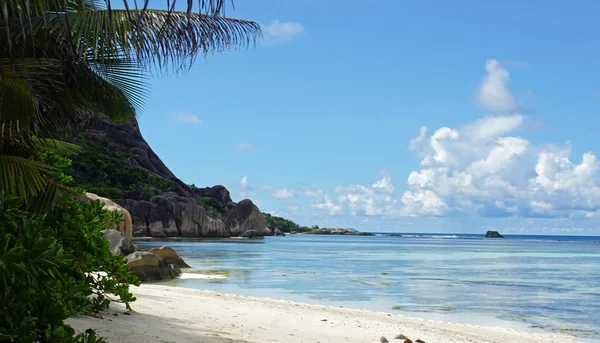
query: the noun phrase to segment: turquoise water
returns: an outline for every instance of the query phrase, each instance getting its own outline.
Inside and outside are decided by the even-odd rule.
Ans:
[[[382,311],[413,316],[483,325],[507,325],[520,329],[560,332],[600,342],[600,237],[512,236],[502,239],[483,239],[474,235],[425,235],[413,234],[402,237],[379,236],[332,236],[290,235],[286,237],[270,237],[262,241],[247,243],[191,242],[138,242],[144,248],[166,244],[172,247],[197,271],[228,271],[231,277],[221,280],[204,280],[190,279],[173,281],[177,286],[330,305]]]

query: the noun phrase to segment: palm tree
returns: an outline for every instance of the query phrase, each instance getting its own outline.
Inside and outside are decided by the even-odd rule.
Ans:
[[[2,0],[0,4],[0,192],[8,192],[48,207],[61,188],[53,179],[53,168],[36,160],[39,147],[59,149],[64,153],[75,153],[78,147],[58,141],[62,129],[81,120],[83,116],[106,115],[115,120],[127,120],[140,113],[145,99],[145,75],[149,72],[176,72],[188,70],[199,55],[220,52],[233,48],[247,48],[261,36],[260,26],[253,22],[224,16],[226,0],[197,0],[197,9],[193,5],[195,0],[186,0],[187,12],[175,11],[176,0],[167,0],[167,8],[163,10],[149,8],[149,0],[121,0],[122,9],[115,9],[115,0],[64,0]]]

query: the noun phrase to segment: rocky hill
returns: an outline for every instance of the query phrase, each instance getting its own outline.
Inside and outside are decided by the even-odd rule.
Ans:
[[[134,236],[170,237],[227,237],[238,236],[247,230],[255,230],[264,235],[272,235],[271,230],[267,229],[264,217],[257,207],[248,198],[237,203],[231,199],[229,191],[222,185],[203,188],[190,187],[175,176],[166,166],[143,138],[135,118],[129,123],[116,123],[106,118],[99,118],[88,121],[75,133],[68,136],[67,140],[75,143],[83,147],[83,153],[73,158],[73,166],[68,171],[74,178],[76,185],[83,187],[87,191],[113,200],[128,210],[132,216]]]

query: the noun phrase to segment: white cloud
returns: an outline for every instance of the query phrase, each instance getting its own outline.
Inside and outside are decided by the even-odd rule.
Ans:
[[[242,187],[243,188],[247,188],[248,186],[248,178],[247,176],[243,176],[240,180],[240,184]]]
[[[440,223],[456,219],[456,224],[464,214],[487,224],[488,229],[503,225],[507,232],[534,232],[538,233],[585,232],[581,226],[565,227],[565,219],[583,221],[600,217],[600,162],[594,153],[588,151],[580,156],[572,156],[570,142],[561,146],[542,144],[530,141],[523,136],[527,118],[517,112],[519,105],[508,88],[509,73],[494,60],[489,60],[486,65],[486,74],[477,95],[479,102],[494,114],[458,127],[441,127],[437,129],[420,128],[417,137],[408,142],[408,148],[422,160],[408,176],[405,189],[398,194],[389,172],[383,171],[379,180],[369,185],[354,184],[337,186],[328,191],[315,185],[296,189],[284,188],[271,193],[276,198],[294,198],[294,210],[286,213],[324,218],[336,216],[329,222],[366,223],[368,217],[378,216],[380,222],[411,223],[417,226],[426,221],[439,228]],[[503,221],[493,220],[499,217],[505,217]],[[433,217],[415,219],[411,217]],[[460,222],[454,229],[462,227]]]
[[[301,189],[301,191],[302,195],[308,198],[312,198],[316,199],[321,198],[325,195],[322,189],[315,185],[312,186],[308,188],[305,188]]]
[[[402,214],[408,216],[440,216],[445,214],[448,206],[433,192],[429,190],[425,190],[421,192],[415,192],[407,191],[402,196],[402,200],[403,207],[401,211]]]
[[[523,117],[519,115],[487,117],[457,129],[444,127],[435,131],[429,139],[429,146],[421,148],[423,155],[420,167],[409,175],[407,184],[409,188],[402,196],[402,214],[410,216],[440,216],[458,212],[468,213],[477,211],[484,216],[547,216],[566,217],[577,211],[584,213],[600,211],[600,182],[597,177],[600,167],[600,162],[593,153],[584,153],[580,164],[571,161],[570,145],[560,148],[548,146],[536,146],[524,138],[511,135],[523,125]]]
[[[519,106],[516,100],[508,88],[508,83],[510,80],[509,72],[499,64],[497,60],[491,59],[486,62],[485,68],[486,73],[480,86],[477,96],[479,104],[485,108],[495,113],[509,113],[518,109]]]
[[[338,186],[333,188],[333,193],[337,195],[337,201],[333,201],[330,197],[322,192],[305,192],[304,195],[323,195],[317,201],[314,207],[322,210],[326,210],[333,214],[347,213],[353,216],[365,215],[370,216],[391,215],[398,211],[397,206],[397,201],[393,198],[395,191],[395,187],[391,181],[391,177],[384,175],[381,179],[369,186],[357,185]]]
[[[198,124],[203,124],[203,121],[198,118],[197,116],[190,113],[184,112],[180,113],[176,113],[172,116],[178,121],[187,123]]]
[[[324,195],[323,200],[313,205],[313,208],[320,210],[322,210],[324,214],[331,215],[338,215],[342,214],[342,207],[339,205],[335,203],[326,195]]]
[[[281,199],[290,199],[294,197],[294,190],[291,190],[286,188],[282,188],[275,191],[272,195],[274,198]]]
[[[285,43],[290,41],[297,37],[301,36],[304,32],[305,29],[304,26],[297,22],[282,22],[278,19],[274,19],[269,25],[262,26],[262,29],[264,37],[264,45],[273,45]]]
[[[428,128],[424,126],[422,127],[421,127],[419,131],[419,135],[413,139],[409,142],[409,148],[408,146],[409,151],[412,151],[416,153],[420,152],[422,147],[426,140],[427,136]]]
[[[240,151],[245,151],[254,150],[255,148],[254,146],[245,142],[237,142],[235,146],[235,150]]]

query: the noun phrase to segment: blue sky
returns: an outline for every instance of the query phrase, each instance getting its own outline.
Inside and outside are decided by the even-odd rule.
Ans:
[[[199,186],[226,185],[235,201],[250,197],[263,210],[307,225],[354,227],[366,231],[475,232],[493,229],[517,233],[600,234],[600,181],[598,177],[600,78],[600,30],[596,18],[600,3],[584,0],[568,5],[563,1],[354,1],[261,1],[238,1],[226,14],[259,22],[266,38],[248,51],[234,51],[200,59],[187,74],[155,78],[140,124],[144,137],[172,171],[185,182]]]

